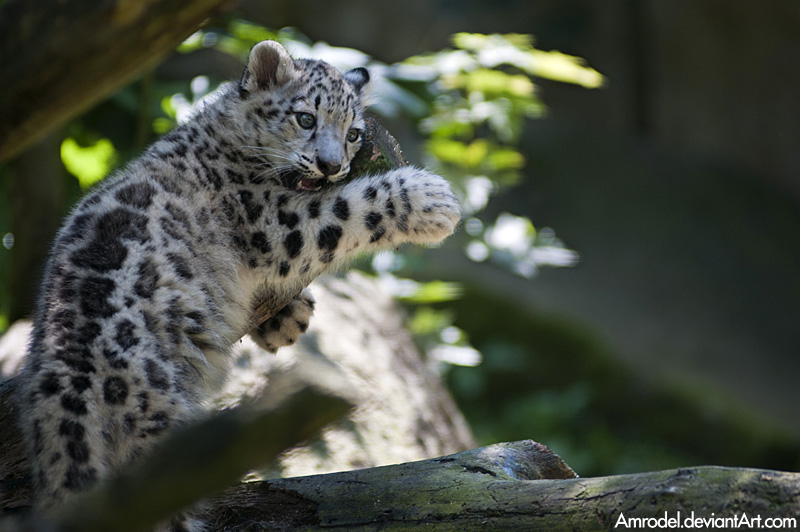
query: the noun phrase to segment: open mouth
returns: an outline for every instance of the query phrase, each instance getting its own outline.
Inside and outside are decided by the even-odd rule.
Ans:
[[[309,191],[317,191],[321,189],[322,183],[322,179],[307,178],[303,177],[297,181],[296,190]]]
[[[325,181],[323,178],[313,178],[305,177],[297,170],[288,170],[280,174],[281,180],[285,187],[293,190],[302,191],[307,191],[311,192],[320,190]]]

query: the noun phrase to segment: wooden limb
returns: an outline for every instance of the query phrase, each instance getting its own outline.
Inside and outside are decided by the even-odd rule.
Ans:
[[[706,466],[609,477],[577,478],[569,467],[546,447],[531,441],[494,445],[436,459],[355,471],[239,484],[209,502],[205,515],[212,530],[314,531],[327,529],[405,531],[422,529],[430,531],[537,530],[559,530],[588,531],[613,529],[621,514],[626,518],[658,519],[665,516],[676,519],[748,516],[752,518],[791,518],[800,515],[800,474],[760,470]],[[207,459],[190,467],[183,458],[182,474],[190,475],[180,483],[192,482],[194,471],[212,465]],[[2,523],[4,531],[20,530],[6,521]],[[97,530],[81,519],[81,530]],[[158,463],[148,466],[150,473],[158,473]],[[115,512],[121,512],[118,500],[114,498]]]
[[[259,530],[304,531],[335,529],[354,531],[365,530],[406,531],[423,529],[427,531],[552,530],[592,531],[613,529],[619,518],[662,518],[664,514],[682,520],[692,518],[733,517],[745,514],[762,519],[800,516],[800,474],[708,466],[600,478],[575,478],[571,469],[546,447],[531,441],[495,445],[436,459],[364,470],[242,484],[214,500],[206,516],[214,530],[244,529],[257,523]]]
[[[8,0],[0,5],[0,84],[3,88],[0,109],[0,161],[9,159],[59,125],[81,113],[100,99],[134,79],[174,49],[176,45],[195,31],[204,20],[236,4],[234,0],[157,0],[141,1],[115,0],[109,1],[79,0],[67,2],[60,0]]]

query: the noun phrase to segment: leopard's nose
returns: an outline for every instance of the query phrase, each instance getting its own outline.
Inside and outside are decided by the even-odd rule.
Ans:
[[[337,173],[341,170],[341,164],[338,162],[333,162],[325,160],[317,156],[317,165],[319,169],[323,174],[326,177],[333,175]]]

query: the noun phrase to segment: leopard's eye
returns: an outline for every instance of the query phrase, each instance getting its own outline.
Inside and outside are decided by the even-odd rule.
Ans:
[[[355,142],[359,139],[361,135],[361,131],[358,129],[353,128],[348,131],[347,136],[347,141],[351,142]]]
[[[315,117],[309,113],[305,113],[301,112],[296,114],[296,119],[301,128],[308,129],[313,128],[316,122]]]

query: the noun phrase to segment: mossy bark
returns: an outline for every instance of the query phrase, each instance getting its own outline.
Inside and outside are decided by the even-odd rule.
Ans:
[[[800,473],[707,466],[608,477],[578,478],[564,462],[544,446],[530,441],[494,445],[430,460],[331,474],[243,483],[210,500],[204,515],[213,530],[317,531],[326,529],[404,531],[424,529],[432,532],[500,530],[560,530],[587,531],[613,529],[620,518],[677,518],[735,517],[790,518],[800,516]],[[110,486],[113,491],[100,494],[61,516],[57,530],[142,530],[141,520],[133,528],[119,504],[131,509],[164,489],[162,482],[173,482],[169,462],[158,464],[159,457],[137,472],[138,480]],[[0,509],[6,510],[29,498],[25,461],[21,453],[10,401],[12,386],[8,382],[0,387],[0,477],[3,488]],[[199,482],[213,465],[206,456],[182,456],[182,484]],[[239,452],[237,431],[220,430],[214,420],[187,435],[192,438],[209,429],[220,437],[214,446],[224,450],[226,439],[235,455]],[[318,411],[334,413],[343,401],[330,408],[338,399],[313,391]],[[3,531],[42,530],[36,522],[2,520]],[[184,433],[165,444],[164,456],[183,448],[180,441]],[[293,406],[280,415],[282,422],[298,413]],[[297,396],[294,406],[305,405],[309,396]]]
[[[215,501],[214,510],[208,514],[215,529],[239,529],[259,523],[261,530],[313,531],[334,528],[352,531],[368,530],[454,532],[497,530],[551,531],[555,530],[588,531],[613,529],[620,518],[661,518],[665,515],[685,523],[685,519],[742,516],[772,518],[800,516],[800,474],[710,466],[598,478],[569,478],[572,472],[554,453],[531,441],[492,445],[443,458],[366,470],[244,484]]]

